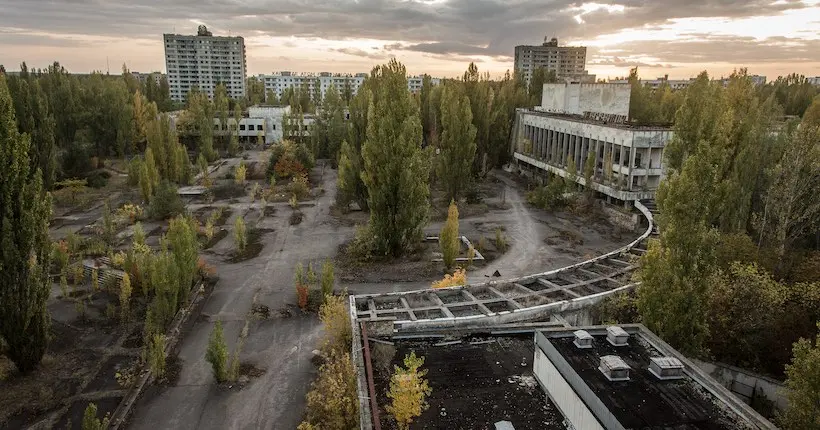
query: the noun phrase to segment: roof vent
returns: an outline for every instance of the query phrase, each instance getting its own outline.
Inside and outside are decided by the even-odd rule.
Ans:
[[[593,337],[587,331],[583,330],[578,330],[573,333],[574,335],[574,339],[573,343],[577,348],[584,349],[592,348]]]
[[[630,366],[625,363],[620,357],[612,355],[609,355],[601,357],[600,364],[598,369],[611,381],[629,381],[629,374]]]
[[[625,330],[618,326],[610,326],[606,328],[607,334],[607,339],[610,344],[614,346],[626,346],[628,343],[629,334]]]
[[[659,379],[664,380],[682,379],[684,377],[683,372],[684,366],[677,358],[671,357],[652,357],[650,361],[649,371]]]

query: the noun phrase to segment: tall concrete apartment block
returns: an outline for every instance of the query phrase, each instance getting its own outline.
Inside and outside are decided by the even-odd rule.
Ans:
[[[548,42],[546,38],[542,45],[520,45],[515,47],[514,69],[521,74],[528,86],[534,70],[540,67],[555,71],[558,78],[562,80],[574,82],[595,83],[595,75],[589,75],[585,69],[586,47],[559,46],[557,38],[552,38]]]
[[[164,40],[167,76],[171,100],[185,102],[188,93],[192,88],[197,87],[212,98],[216,87],[220,82],[225,85],[229,97],[237,99],[245,96],[246,80],[246,55],[243,37],[235,37],[213,36],[204,25],[200,25],[196,35],[163,34]]]

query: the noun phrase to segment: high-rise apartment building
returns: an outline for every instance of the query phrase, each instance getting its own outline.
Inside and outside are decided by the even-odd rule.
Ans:
[[[554,71],[560,80],[572,82],[595,83],[595,75],[589,75],[585,69],[586,47],[559,46],[557,38],[552,38],[548,42],[546,38],[542,45],[520,45],[515,47],[514,70],[520,74],[528,85],[535,69],[542,67]]]
[[[323,72],[317,74],[311,73],[302,73],[284,71],[272,74],[262,74],[257,77],[265,86],[266,91],[271,90],[279,99],[287,88],[299,89],[306,88],[312,96],[317,84],[324,99],[327,90],[332,86],[341,94],[345,87],[350,87],[351,94],[355,95],[363,82],[370,75],[366,73],[347,74]],[[414,94],[420,92],[423,81],[423,76],[407,76],[408,90]],[[431,83],[436,86],[440,82],[439,78],[431,78]]]
[[[236,99],[245,97],[246,79],[246,55],[243,37],[233,37],[213,36],[204,25],[199,25],[197,35],[164,34],[166,68],[171,100],[184,102],[189,91],[195,87],[212,97],[216,86],[220,83],[225,85],[229,97]]]

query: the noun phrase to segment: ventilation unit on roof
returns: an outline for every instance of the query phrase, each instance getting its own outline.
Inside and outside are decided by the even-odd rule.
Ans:
[[[652,357],[650,361],[649,371],[659,379],[664,380],[680,379],[684,377],[683,372],[684,366],[677,358],[671,357]]]
[[[583,349],[592,348],[593,337],[587,331],[583,330],[578,330],[573,333],[574,335],[574,340],[573,342],[576,347]]]
[[[620,357],[612,355],[609,355],[601,357],[600,364],[598,368],[610,381],[629,381],[629,374],[630,366],[625,363]]]
[[[610,326],[606,328],[607,334],[607,338],[608,342],[614,346],[626,346],[628,343],[629,334],[625,330],[618,326]]]

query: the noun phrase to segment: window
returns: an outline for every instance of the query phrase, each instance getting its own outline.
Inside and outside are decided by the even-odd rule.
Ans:
[[[246,128],[245,124],[240,124],[240,130],[244,131]]]
[[[276,130],[276,126],[274,123],[272,126],[273,131],[274,130]]]
[[[260,124],[261,125],[257,125],[257,131],[259,131],[263,130],[263,126]]]

